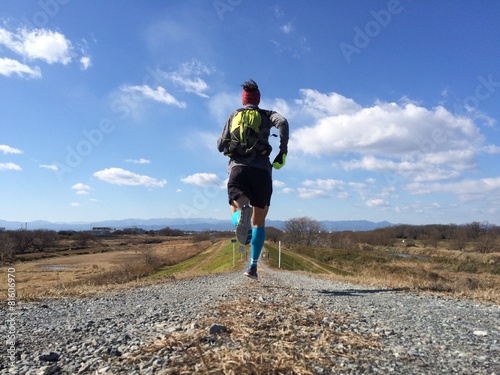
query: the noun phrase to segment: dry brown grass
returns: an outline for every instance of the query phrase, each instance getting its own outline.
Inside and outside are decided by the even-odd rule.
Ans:
[[[443,246],[438,248],[417,246],[407,247],[400,244],[399,246],[383,247],[365,246],[364,250],[351,250],[324,248],[308,248],[304,247],[291,250],[287,254],[298,259],[302,256],[307,256],[309,260],[315,260],[333,267],[321,276],[340,281],[392,288],[403,288],[418,292],[445,295],[457,298],[466,298],[484,302],[490,302],[500,304],[500,252],[485,254],[469,251],[463,252],[454,250],[450,250]],[[412,257],[403,257],[403,253]]]
[[[430,259],[394,259],[386,263],[373,263],[368,266],[350,268],[352,276],[345,277],[337,275],[329,277],[335,280],[393,288],[400,288],[412,290],[423,293],[445,295],[457,298],[466,298],[484,302],[500,304],[500,275],[496,269],[500,263],[500,254],[496,253],[490,254],[466,253],[447,250],[414,249],[407,253],[415,255],[425,255]]]
[[[15,268],[16,282],[16,291],[18,300],[37,300],[45,298],[76,297],[83,297],[103,292],[112,288],[124,287],[128,281],[135,281],[165,265],[174,264],[189,258],[197,254],[210,244],[208,241],[193,243],[190,238],[172,239],[161,243],[145,244],[143,239],[135,237],[124,242],[124,239],[113,241],[111,246],[105,243],[86,252],[93,251],[93,253],[81,254],[74,255],[70,252],[60,252],[51,254],[50,258],[35,255],[35,260],[20,262],[9,267]],[[6,301],[7,283],[0,283],[0,299]],[[0,273],[6,274],[8,266],[0,267]],[[102,253],[102,247],[109,249]]]
[[[165,338],[117,360],[117,364],[128,366],[142,362],[148,362],[155,357],[165,359],[168,369],[155,372],[161,374],[315,374],[320,369],[332,369],[351,364],[359,369],[368,368],[376,357],[377,350],[380,346],[377,334],[366,335],[355,333],[349,329],[349,318],[345,315],[325,312],[316,306],[306,308],[297,303],[302,297],[290,289],[284,288],[262,287],[260,283],[251,283],[233,300],[220,302],[211,317],[198,322],[198,328],[185,332],[174,332]],[[217,335],[209,335],[209,327],[214,323],[222,325],[228,330]]]

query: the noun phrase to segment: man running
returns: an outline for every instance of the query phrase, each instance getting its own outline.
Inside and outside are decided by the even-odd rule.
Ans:
[[[272,192],[272,168],[279,169],[285,165],[289,135],[289,128],[288,121],[281,115],[275,111],[259,109],[260,93],[258,86],[252,79],[242,84],[242,103],[244,107],[232,112],[226,122],[222,133],[217,143],[218,149],[230,158],[228,167],[229,179],[227,184],[229,203],[231,207],[232,219],[238,241],[245,245],[251,243],[251,261],[245,273],[250,278],[257,279],[257,264],[265,239],[265,219],[269,209]],[[278,128],[280,139],[279,152],[271,164],[270,157],[272,148],[269,143],[270,131],[272,127]]]

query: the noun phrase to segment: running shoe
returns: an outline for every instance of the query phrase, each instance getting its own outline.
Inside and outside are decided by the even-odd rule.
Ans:
[[[253,211],[251,207],[245,204],[241,210],[240,216],[237,224],[235,230],[238,241],[244,245],[246,245],[250,243],[252,235],[252,229],[251,220]]]
[[[246,276],[253,279],[258,279],[257,271],[257,267],[256,265],[252,265],[248,267],[244,274]]]

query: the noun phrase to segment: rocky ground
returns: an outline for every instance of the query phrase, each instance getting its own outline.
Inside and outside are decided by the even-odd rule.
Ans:
[[[66,299],[19,304],[15,321],[16,349],[15,361],[11,362],[4,339],[0,352],[0,374],[308,374],[500,374],[500,306],[406,292],[353,285],[325,280],[298,273],[274,271],[264,268],[258,282],[244,277],[241,272],[209,276],[132,289],[82,300]],[[7,337],[10,327],[2,321],[0,336]],[[2,306],[2,316],[8,316],[8,310]]]

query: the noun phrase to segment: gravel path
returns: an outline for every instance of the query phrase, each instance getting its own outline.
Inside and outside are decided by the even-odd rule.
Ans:
[[[399,374],[500,374],[500,306],[433,296],[425,296],[393,290],[371,288],[323,280],[296,273],[273,271],[265,267],[258,282],[245,278],[240,272],[206,277],[128,290],[122,294],[78,300],[69,299],[20,304],[16,320],[17,358],[14,364],[10,363],[4,339],[0,351],[0,374],[103,374],[126,373],[148,374],[173,373],[168,371],[169,360],[159,354],[146,356],[129,368],[123,358],[134,356],[153,342],[167,338],[177,332],[187,335],[199,328],[198,322],[211,316],[221,301],[236,301],[242,298],[252,298],[256,301],[270,301],[276,305],[284,303],[285,299],[292,299],[298,309],[319,311],[326,317],[340,314],[346,318],[341,325],[331,328],[376,340],[377,345],[363,350],[361,361],[338,357],[329,369],[317,367],[309,373],[326,374],[388,373]],[[8,327],[2,322],[0,337],[6,337]],[[1,307],[1,315],[6,316],[7,310]],[[328,319],[324,318],[321,324],[328,324]],[[320,325],[310,328],[319,330]]]

